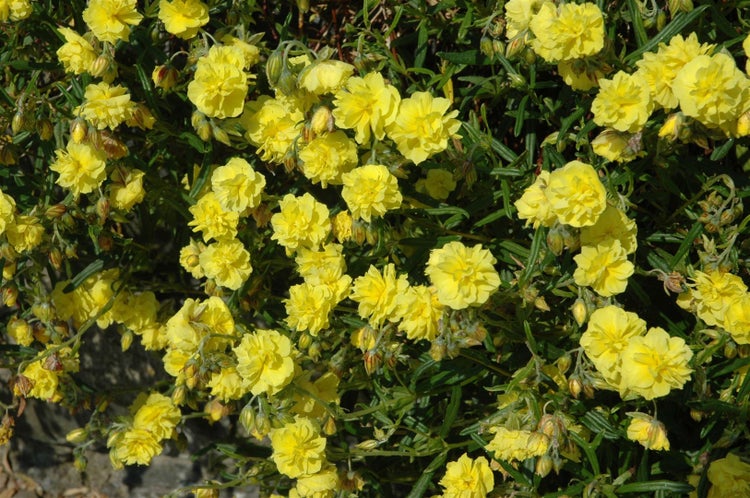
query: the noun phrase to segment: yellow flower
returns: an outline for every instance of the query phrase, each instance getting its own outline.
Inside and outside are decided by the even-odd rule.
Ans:
[[[600,133],[591,143],[594,153],[610,161],[627,162],[634,160],[640,155],[646,154],[639,150],[641,143],[641,136],[640,132],[633,134],[626,132],[620,132],[611,128],[607,128]]]
[[[110,454],[112,459],[126,465],[149,465],[152,459],[162,452],[162,446],[157,437],[147,429],[139,428],[131,428],[122,432],[115,433],[108,438],[107,447],[111,448]]]
[[[293,398],[295,403],[291,410],[293,413],[305,416],[311,419],[320,420],[327,412],[326,408],[328,404],[339,404],[338,388],[339,384],[339,377],[331,372],[326,372],[313,382],[309,382],[309,375],[295,379],[295,384],[299,389],[294,391]]]
[[[600,126],[609,127],[622,132],[629,132],[634,133],[640,131],[646,123],[653,109],[653,104],[648,84],[646,80],[640,73],[628,74],[623,71],[619,71],[610,79],[599,80],[600,89],[591,106],[591,110],[594,115],[594,122]]]
[[[84,95],[84,102],[76,109],[83,118],[100,130],[107,128],[113,129],[123,122],[131,118],[136,108],[135,103],[131,102],[130,95],[125,87],[118,85],[111,86],[105,82],[95,84],[89,84],[86,88]]]
[[[232,211],[227,211],[223,209],[214,192],[208,192],[201,197],[196,204],[188,208],[194,219],[187,224],[192,227],[194,232],[201,231],[205,242],[211,239],[223,240],[236,238],[237,232],[237,227],[239,220],[239,213]]]
[[[337,127],[355,130],[355,140],[360,144],[368,144],[372,134],[378,140],[382,140],[385,136],[386,127],[393,123],[396,118],[401,98],[398,91],[394,86],[386,84],[381,74],[374,72],[361,77],[353,77],[348,79],[344,88],[336,94],[333,113]]]
[[[599,85],[599,80],[605,76],[604,68],[599,64],[586,59],[571,59],[558,62],[558,71],[564,82],[574,90],[583,91],[587,91]]]
[[[245,65],[246,70],[250,68],[260,61],[260,51],[258,47],[243,40],[229,34],[225,34],[220,40],[222,44],[240,49],[244,57]]]
[[[180,250],[179,261],[181,266],[193,276],[193,278],[200,279],[205,276],[200,264],[200,254],[206,247],[203,243],[191,239],[190,243]]]
[[[455,118],[458,114],[457,110],[447,112],[450,106],[450,101],[440,97],[434,98],[429,92],[415,92],[411,97],[401,101],[396,119],[386,127],[386,133],[396,144],[399,151],[404,157],[418,164],[437,153],[446,149],[450,138],[458,138],[457,132],[462,124]]]
[[[248,76],[244,71],[245,62],[244,55],[241,49],[230,46],[212,46],[206,56],[201,57],[196,64],[196,68],[193,79],[189,84],[187,94],[189,99],[199,111],[209,117],[224,118],[239,116],[243,112],[245,100],[248,90]]]
[[[523,194],[514,204],[517,210],[519,219],[525,219],[527,226],[530,222],[535,230],[538,226],[551,227],[557,219],[557,215],[553,211],[549,199],[547,198],[546,191],[550,176],[549,171],[541,171],[533,184],[526,188]]]
[[[357,168],[340,176],[343,183],[342,195],[354,219],[361,218],[370,223],[372,217],[381,217],[389,210],[400,208],[402,197],[396,177],[391,173],[386,166],[370,164]]]
[[[32,344],[34,340],[34,338],[31,325],[25,320],[14,315],[7,323],[7,334],[18,344],[24,346],[28,346]]]
[[[566,224],[577,228],[593,225],[606,207],[606,192],[596,171],[591,165],[575,160],[568,163],[563,167],[555,170],[550,174],[544,193],[550,204],[551,209],[560,223]]]
[[[435,287],[414,286],[398,296],[398,307],[397,312],[400,322],[398,326],[399,330],[405,332],[408,339],[413,340],[426,340],[431,341],[437,336],[439,321],[442,316],[444,307],[439,301]]]
[[[637,412],[631,412],[627,414],[632,418],[627,429],[627,435],[628,439],[638,442],[647,449],[659,451],[669,451],[670,445],[664,424],[660,422],[656,419],[646,414]]]
[[[506,25],[505,30],[506,38],[512,39],[529,28],[529,24],[532,18],[539,11],[543,4],[550,3],[549,0],[509,0],[504,5]]]
[[[314,474],[299,477],[296,484],[296,488],[290,491],[290,498],[292,498],[292,493],[296,492],[299,497],[320,498],[334,498],[334,493],[340,486],[340,481],[336,467],[329,463],[318,472]]]
[[[246,160],[235,156],[229,160],[226,165],[215,168],[211,178],[211,187],[223,209],[243,214],[248,210],[257,207],[261,201],[261,196],[266,183],[265,177],[261,174],[256,172]]]
[[[607,297],[624,292],[627,286],[628,279],[634,272],[634,264],[627,259],[627,254],[619,240],[610,239],[593,246],[582,246],[580,254],[574,257],[577,267],[573,275],[576,284],[580,286],[589,286],[601,296]]]
[[[654,327],[649,329],[645,335],[633,337],[622,353],[622,364],[620,394],[624,395],[631,392],[641,396],[648,400],[667,395],[671,389],[680,389],[689,378],[692,371],[687,364],[694,355],[683,339],[676,337],[670,337],[666,331],[658,327]]]
[[[280,428],[271,430],[269,435],[273,451],[272,458],[277,467],[279,472],[293,478],[308,476],[315,474],[321,470],[326,461],[325,456],[326,438],[319,436],[319,430],[310,419],[303,417],[297,417],[294,422],[288,423]]]
[[[609,384],[616,388],[620,385],[622,364],[621,357],[622,353],[632,338],[641,336],[646,333],[646,322],[635,313],[625,311],[615,306],[609,305],[594,311],[589,319],[587,328],[580,338],[580,344],[583,348],[587,356]]]
[[[0,236],[7,228],[8,224],[12,223],[16,208],[15,200],[9,195],[4,193],[0,189]]]
[[[159,4],[159,10],[158,17],[164,24],[166,31],[183,39],[187,40],[195,36],[200,28],[209,22],[209,18],[208,7],[202,2],[198,0],[162,0]]]
[[[549,447],[549,439],[546,435],[526,430],[509,430],[501,426],[499,427],[493,427],[490,431],[495,434],[492,440],[485,447],[486,450],[493,453],[495,458],[507,461],[522,461],[536,456],[540,456],[546,454]]]
[[[378,327],[384,323],[386,319],[393,321],[397,320],[395,314],[397,310],[399,296],[405,293],[409,285],[405,275],[396,276],[395,265],[389,264],[384,267],[382,273],[375,267],[371,265],[365,275],[360,276],[354,280],[350,298],[358,303],[358,313],[360,317],[369,321],[373,327]]]
[[[248,392],[248,387],[238,372],[235,367],[229,367],[223,368],[217,372],[212,373],[210,381],[206,384],[211,391],[211,395],[225,402],[239,399]]]
[[[613,206],[607,206],[594,225],[582,227],[580,231],[580,240],[582,245],[587,246],[592,246],[610,239],[615,239],[620,241],[622,247],[627,254],[632,254],[637,249],[637,227],[634,221],[628,218],[624,212]]]
[[[428,194],[434,199],[443,201],[447,199],[450,194],[456,187],[456,183],[451,172],[443,169],[430,169],[427,173],[424,186]]]
[[[56,183],[64,188],[70,189],[76,197],[83,193],[89,193],[99,187],[106,177],[105,169],[106,165],[106,154],[102,151],[83,143],[79,144],[69,142],[65,150],[56,150],[56,159],[50,166],[50,170],[60,173]]]
[[[252,272],[249,253],[238,239],[229,240],[223,240],[210,244],[200,253],[199,264],[206,278],[214,279],[217,285],[233,290],[238,290],[244,283]]]
[[[45,400],[57,401],[59,394],[57,391],[59,382],[59,376],[57,372],[45,369],[43,365],[43,360],[37,360],[27,365],[21,373],[25,377],[32,382],[32,387],[27,396]]]
[[[484,498],[494,487],[494,478],[493,473],[486,458],[480,456],[476,459],[471,459],[465,452],[455,461],[448,462],[446,466],[446,472],[439,484],[444,488],[443,497],[448,498]]]
[[[58,282],[52,292],[52,301],[57,311],[59,318],[63,320],[73,319],[73,323],[77,327],[86,321],[97,316],[102,309],[110,303],[114,296],[114,291],[119,274],[118,269],[110,269],[95,274],[89,277],[73,291],[67,294],[62,290],[70,283],[66,281]],[[112,315],[111,311],[97,318],[97,323],[102,329],[112,323]]]
[[[63,65],[66,71],[75,74],[81,74],[87,72],[98,56],[91,43],[72,29],[65,27],[58,27],[58,31],[63,35],[66,41],[56,52],[58,58]]]
[[[545,2],[531,19],[529,27],[535,37],[530,44],[536,53],[549,62],[556,62],[562,60],[576,59],[597,54],[604,46],[604,24],[601,10],[594,3],[584,3],[580,4],[566,3],[557,8],[553,2]]]
[[[344,247],[339,244],[328,243],[319,248],[301,248],[298,252],[295,258],[299,274],[308,282],[318,285],[328,280],[328,276],[337,279],[343,275],[346,269],[346,264],[342,252]]]
[[[684,308],[695,312],[700,319],[710,326],[724,326],[728,310],[731,305],[746,294],[748,288],[740,277],[727,272],[712,271],[706,272],[696,271],[695,276],[688,292],[680,294],[677,300],[677,304]]]
[[[302,162],[301,167],[303,174],[314,183],[320,183],[324,188],[329,184],[342,184],[341,176],[357,165],[358,159],[356,143],[349,139],[343,131],[336,131],[315,138],[299,151],[299,158]]]
[[[187,298],[181,308],[165,323],[165,334],[170,348],[190,353],[198,351],[199,346],[203,353],[214,351],[223,351],[229,345],[233,343],[236,336],[235,325],[231,312],[224,301],[218,297],[213,296],[204,301]]]
[[[425,273],[436,290],[438,301],[443,305],[457,310],[473,306],[484,304],[499,287],[500,283],[500,277],[494,267],[496,260],[489,251],[478,244],[470,248],[457,241],[452,241],[440,248],[432,250],[426,267]]]
[[[347,81],[355,69],[351,64],[336,60],[317,60],[303,69],[298,78],[299,87],[310,92],[315,95],[321,95],[338,91]]]
[[[30,0],[0,0],[0,22],[5,22],[9,20],[15,22],[28,18],[31,14],[33,10]]]
[[[165,439],[170,437],[174,429],[180,421],[182,416],[179,408],[175,406],[170,397],[164,395],[159,393],[152,393],[146,397],[142,394],[142,398],[136,400],[130,410],[134,413],[132,428],[148,430],[157,440]]]
[[[119,167],[112,170],[109,199],[112,207],[126,212],[131,210],[134,205],[142,201],[146,193],[143,187],[143,178],[145,173],[138,169],[133,169],[127,170]]]
[[[750,294],[746,293],[731,303],[728,308],[723,323],[724,328],[729,332],[735,342],[739,344],[750,344]]]
[[[292,194],[286,194],[280,202],[280,212],[273,215],[271,219],[271,223],[274,232],[271,238],[287,249],[287,255],[302,247],[315,248],[325,241],[331,231],[331,224],[327,207],[318,201],[308,192],[297,198]]]
[[[334,216],[331,222],[332,224],[332,230],[336,240],[341,243],[348,241],[352,238],[353,221],[351,215],[348,211],[341,211]]]
[[[324,286],[314,285],[306,282],[298,285],[291,286],[289,290],[289,298],[284,300],[287,316],[286,322],[288,326],[298,331],[309,331],[310,335],[317,336],[319,331],[329,327],[329,315],[337,302],[330,289]]]
[[[26,215],[17,215],[13,222],[7,225],[6,230],[6,237],[13,249],[20,253],[28,251],[39,245],[42,241],[45,231],[39,220],[36,216]]]
[[[83,12],[83,19],[97,38],[104,42],[115,43],[119,40],[128,41],[131,26],[139,24],[143,17],[136,9],[137,5],[137,0],[89,0],[88,6]]]
[[[289,338],[274,330],[263,329],[251,334],[245,334],[240,343],[233,350],[238,360],[237,370],[249,387],[251,394],[258,395],[264,392],[273,396],[290,383],[293,377],[295,365],[294,357],[296,353]]]
[[[750,495],[750,465],[741,459],[735,454],[729,452],[725,458],[712,461],[708,468],[707,475],[709,481],[712,485],[708,492],[707,498],[742,498]]]
[[[645,78],[655,103],[666,109],[672,109],[678,106],[678,100],[672,89],[675,77],[683,66],[700,55],[708,55],[713,49],[715,45],[699,44],[696,33],[691,33],[687,38],[677,35],[671,38],[668,45],[660,43],[657,53],[645,52],[637,62],[638,72]]]
[[[257,152],[263,161],[282,163],[290,148],[302,132],[304,115],[294,101],[290,99],[276,99],[263,95],[256,101],[248,103],[246,111],[241,118],[246,130],[246,138],[250,143],[258,148]]]
[[[745,112],[750,101],[750,81],[744,73],[737,68],[733,58],[723,53],[718,53],[712,56],[704,55],[697,56],[683,66],[676,75],[672,87],[674,93],[684,114],[697,120],[708,127],[717,128],[730,132],[739,117]]]

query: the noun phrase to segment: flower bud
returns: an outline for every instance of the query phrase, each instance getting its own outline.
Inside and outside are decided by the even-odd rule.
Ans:
[[[527,86],[527,82],[525,78],[521,75],[517,73],[508,74],[508,78],[510,82],[511,87],[515,89],[522,89]]]
[[[46,302],[38,302],[34,303],[31,307],[32,314],[42,322],[49,322],[54,316],[54,310],[51,304],[45,301]]]
[[[197,111],[192,114],[191,118],[191,122],[194,129],[198,135],[204,142],[208,142],[211,138],[212,134],[211,131],[211,127],[205,115]]]
[[[76,118],[71,124],[70,129],[71,139],[76,143],[81,143],[86,137],[88,133],[88,127],[85,121],[81,118]]]
[[[108,252],[111,251],[114,245],[114,240],[112,236],[106,233],[101,233],[99,236],[97,241],[100,249],[104,252]]]
[[[19,109],[14,115],[11,122],[11,129],[13,134],[16,135],[25,129],[27,124],[27,119],[26,115],[23,110]]]
[[[239,416],[239,421],[243,428],[250,434],[254,428],[256,418],[255,416],[255,412],[250,402],[249,402],[241,409]]]
[[[121,350],[124,352],[128,350],[132,344],[134,337],[134,333],[130,330],[125,330],[121,336]]]
[[[84,428],[76,428],[69,432],[65,437],[66,441],[72,444],[76,444],[77,445],[85,442],[88,437],[88,431]]]
[[[14,284],[10,284],[2,288],[2,296],[3,304],[8,307],[12,307],[16,305],[17,300],[18,296],[18,288]]]
[[[51,219],[55,219],[60,217],[67,212],[67,208],[64,204],[56,204],[47,208],[45,212],[45,217]]]
[[[368,451],[376,449],[379,445],[380,444],[377,440],[373,439],[369,439],[361,442],[355,445],[356,448],[363,450]]]
[[[579,327],[585,323],[588,314],[586,305],[583,299],[578,298],[573,305],[571,309],[574,318]]]
[[[203,487],[201,488],[195,488],[194,493],[196,498],[219,498],[220,494],[218,489],[214,488],[207,488]]]
[[[93,76],[97,78],[102,77],[109,73],[113,70],[113,66],[114,62],[111,56],[105,55],[100,55],[92,62],[88,72]]]
[[[724,356],[728,359],[732,359],[736,357],[738,352],[736,343],[733,341],[729,341],[725,344],[724,349]]]
[[[74,458],[74,467],[79,473],[83,473],[86,471],[88,462],[86,457],[82,454],[77,454]]]
[[[284,64],[282,52],[276,49],[269,57],[266,64],[266,74],[268,81],[271,86],[275,86],[281,76]]]
[[[581,381],[577,378],[570,378],[568,381],[568,387],[571,394],[574,398],[578,399],[583,388]]]
[[[692,11],[694,7],[692,0],[668,0],[668,5],[671,17],[673,17],[679,13],[679,12],[683,12],[687,13]]]
[[[62,255],[61,251],[57,248],[52,248],[48,255],[48,260],[55,270],[60,270],[62,263]]]
[[[14,395],[26,397],[33,388],[33,382],[27,377],[21,374],[15,377],[12,381]]]
[[[229,413],[228,407],[224,405],[217,399],[213,399],[206,404],[204,410],[207,415],[207,419],[212,423],[219,421],[223,417]]]
[[[155,86],[164,90],[170,90],[176,83],[178,79],[179,73],[175,68],[164,65],[160,65],[155,67],[152,73],[152,80]]]
[[[37,133],[42,140],[47,141],[52,139],[54,135],[54,127],[51,121],[47,118],[42,118],[37,121],[36,127]]]
[[[683,137],[683,130],[685,127],[685,117],[680,111],[669,115],[660,129],[658,133],[658,136],[673,142]]]
[[[172,401],[175,405],[179,406],[183,404],[186,398],[187,390],[185,385],[179,384],[181,385],[177,385],[171,396]]]
[[[382,355],[378,351],[374,350],[367,350],[363,355],[365,369],[368,375],[372,375],[382,364]]]
[[[549,474],[553,467],[553,463],[552,458],[548,455],[543,455],[537,459],[535,466],[535,474],[539,475],[540,477],[544,477]]]
[[[556,365],[561,374],[565,374],[569,369],[572,363],[572,360],[570,355],[566,353],[560,357],[556,361]]]
[[[317,136],[325,132],[331,132],[334,128],[334,123],[331,110],[325,106],[321,106],[316,110],[311,119],[310,128]]]
[[[99,224],[104,224],[110,212],[110,203],[108,197],[100,197],[95,206],[96,212],[99,219]]]

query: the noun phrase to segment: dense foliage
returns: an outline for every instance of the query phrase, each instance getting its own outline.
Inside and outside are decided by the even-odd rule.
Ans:
[[[199,417],[226,429],[199,452],[211,456],[213,479],[176,492],[213,496],[221,489],[257,484],[265,494],[289,496],[682,496],[750,496],[750,442],[747,425],[750,393],[750,232],[742,204],[750,192],[750,103],[748,1],[556,2],[551,0],[327,2],[263,2],[251,0],[0,0],[0,249],[3,304],[0,367],[11,371],[10,389],[2,393],[0,442],[8,443],[28,398],[38,398],[88,416],[88,423],[67,435],[80,469],[85,469],[87,452],[106,447],[114,466],[147,465],[169,445],[184,448],[186,423]],[[92,382],[81,365],[89,345],[118,336],[123,353],[107,362],[152,357],[159,371],[127,386]]]

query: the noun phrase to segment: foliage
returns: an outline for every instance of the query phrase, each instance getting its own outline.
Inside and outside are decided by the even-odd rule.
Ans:
[[[0,0],[0,244],[2,263],[2,367],[12,371],[11,391],[4,393],[0,441],[7,442],[29,396],[89,415],[89,423],[67,436],[82,470],[87,452],[106,444],[114,466],[146,465],[168,445],[184,446],[187,420],[201,417],[228,429],[198,453],[215,455],[212,480],[174,494],[258,484],[263,492],[295,496],[460,496],[497,496],[742,495],[750,490],[748,415],[750,349],[749,230],[742,203],[749,194],[750,80],[747,76],[747,1],[596,2],[423,0],[344,3],[236,1]],[[78,364],[87,344],[119,333],[124,357],[145,351],[163,366],[155,382],[108,388],[89,384]]]

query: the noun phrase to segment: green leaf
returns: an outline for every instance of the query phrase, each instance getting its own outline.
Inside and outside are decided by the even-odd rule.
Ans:
[[[681,33],[688,26],[703,15],[703,14],[712,4],[705,4],[695,8],[689,13],[679,12],[672,20],[669,24],[656,35],[637,49],[629,53],[624,59],[625,65],[632,65],[639,59],[643,53],[656,48],[662,42],[666,43],[674,36]]]
[[[685,483],[663,480],[658,480],[654,481],[640,482],[626,484],[615,489],[617,493],[645,493],[662,491],[663,492],[684,493],[688,493],[694,490],[693,486]]]
[[[489,63],[487,57],[482,54],[480,50],[475,49],[461,52],[438,52],[437,55],[443,59],[455,64],[466,65],[485,65]]]
[[[424,494],[431,482],[435,472],[443,467],[447,458],[447,452],[442,452],[433,459],[417,481],[408,495],[407,498],[421,498]]]
[[[674,270],[676,267],[688,253],[693,243],[703,232],[703,224],[697,221],[685,236],[680,246],[672,259],[670,260],[669,265],[670,270]]]

